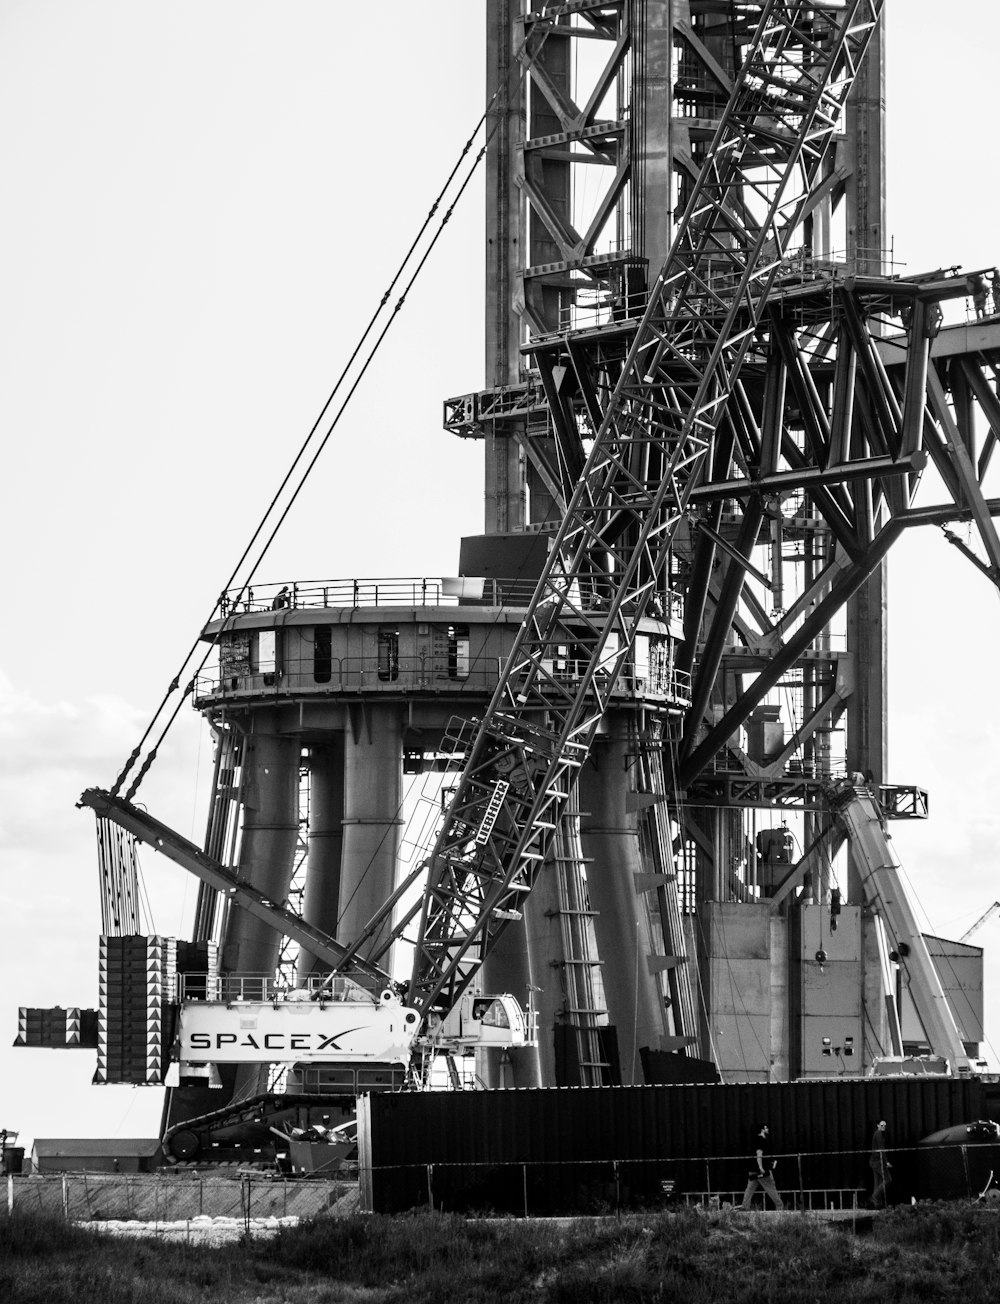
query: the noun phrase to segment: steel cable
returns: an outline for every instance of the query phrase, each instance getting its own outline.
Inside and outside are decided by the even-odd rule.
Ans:
[[[316,419],[230,575],[205,624],[209,624],[220,609],[222,597],[229,591],[264,531],[344,383],[424,237],[485,122],[498,101],[508,94],[517,69],[519,82],[524,75],[523,59],[532,35],[541,35],[531,56],[535,58],[545,41],[549,27],[537,23],[532,34],[526,37],[515,51],[507,78],[494,92],[377,306]],[[238,602],[248,588],[261,563],[371,363],[479,165],[499,127],[499,116],[444,214],[386,323],[374,342],[356,378],[304,471],[233,601]],[[172,679],[137,746],[133,749],[110,791],[116,796],[137,761],[202,641],[200,635],[192,644],[177,675]],[[200,661],[126,794],[125,800],[131,800],[157,755],[158,749],[194,686],[221,634],[221,628]]]

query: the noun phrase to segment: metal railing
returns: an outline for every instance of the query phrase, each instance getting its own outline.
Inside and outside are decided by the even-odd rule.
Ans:
[[[509,578],[448,577],[390,577],[386,578],[347,578],[315,581],[271,582],[228,591],[220,597],[220,611],[223,617],[270,610],[339,608],[457,606],[463,603],[490,606],[526,606],[534,591],[535,581]]]
[[[274,974],[228,974],[186,973],[177,976],[177,999],[225,1003],[281,1003],[312,1000],[331,1002],[369,1001],[375,999],[377,986],[373,978],[369,983],[341,975],[333,976],[322,973],[312,973],[302,985],[291,988],[275,979]]]
[[[641,319],[648,303],[648,293],[645,289],[620,293],[612,289],[580,290],[572,303],[564,303],[559,310],[559,332],[586,330],[627,321],[635,322]]]
[[[385,578],[348,578],[319,581],[272,582],[250,586],[244,591],[234,589],[221,594],[219,608],[223,617],[271,611],[336,608],[356,609],[388,606],[409,608],[470,605],[490,607],[526,607],[535,592],[535,579],[508,577],[389,577]],[[670,619],[680,619],[684,613],[681,594],[671,593],[660,599]],[[577,598],[584,607],[592,605],[584,591]],[[601,602],[599,594],[593,601]]]
[[[660,1203],[739,1207],[746,1184],[746,1156],[618,1157],[602,1155],[586,1159],[443,1161],[359,1166],[360,1191],[363,1209],[428,1207],[467,1210],[487,1208],[523,1216],[554,1212],[609,1212]],[[9,1176],[0,1215],[33,1211],[63,1214],[68,1220],[135,1219],[153,1223],[206,1217],[312,1216],[334,1212],[338,1195],[354,1196],[344,1213],[357,1210],[357,1184],[323,1177],[291,1178],[272,1172],[265,1173],[229,1175],[179,1168],[154,1174],[91,1173]],[[998,1188],[989,1144],[981,1143],[896,1147],[884,1151],[892,1176],[886,1203],[946,1198],[976,1202],[996,1198]],[[868,1147],[841,1151],[794,1151],[777,1154],[776,1183],[785,1209],[803,1214],[822,1208],[858,1212],[876,1183]]]
[[[747,1194],[754,1209],[772,1208],[761,1192],[748,1190],[748,1158],[738,1155],[697,1157],[663,1156],[651,1157],[597,1157],[585,1159],[450,1160],[359,1166],[362,1208],[371,1213],[422,1206],[465,1212],[488,1207],[502,1213],[523,1216],[602,1211],[609,1213],[664,1204],[740,1209]],[[870,1150],[792,1151],[775,1154],[775,1184],[785,1211],[806,1215],[823,1209],[852,1213],[914,1199],[944,1198],[977,1201],[1000,1196],[987,1142],[928,1147],[894,1147],[882,1152],[890,1180],[883,1201],[873,1207],[870,1197],[877,1183]]]
[[[441,656],[428,655],[394,657],[389,665],[375,657],[329,658],[318,678],[313,657],[283,658],[280,667],[263,668],[251,673],[200,675],[195,682],[195,705],[219,700],[367,692],[390,694],[418,690],[440,695],[458,694],[490,695],[495,687],[502,667],[495,658],[471,663],[466,674],[451,673],[443,666]],[[688,672],[666,670],[641,674],[630,672],[619,677],[613,695],[616,700],[636,697],[685,705],[691,701],[691,680]],[[574,662],[568,659],[559,675],[568,685],[578,677]]]

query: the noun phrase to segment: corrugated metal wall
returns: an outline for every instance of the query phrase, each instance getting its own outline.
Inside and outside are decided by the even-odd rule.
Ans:
[[[922,1194],[914,1147],[920,1139],[941,1128],[990,1116],[985,1087],[978,1079],[886,1078],[778,1084],[705,1085],[385,1094],[368,1098],[361,1112],[361,1151],[369,1208],[382,1213],[429,1204],[439,1208],[537,1214],[586,1211],[663,1200],[663,1183],[674,1183],[677,1192],[742,1192],[746,1180],[751,1139],[760,1123],[769,1123],[779,1187],[790,1195],[823,1189],[870,1189],[869,1146],[875,1121],[888,1119],[887,1143],[894,1151],[894,1199]]]

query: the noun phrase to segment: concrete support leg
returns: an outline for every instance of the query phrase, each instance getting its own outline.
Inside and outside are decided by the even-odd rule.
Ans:
[[[394,889],[402,818],[402,709],[396,704],[374,704],[357,710],[344,741],[344,807],[338,940],[352,945],[378,909]],[[375,940],[361,952],[370,956]],[[388,967],[391,957],[383,957],[381,964]]]
[[[311,746],[309,760],[309,786],[308,857],[303,902],[303,918],[332,936],[337,934],[340,894],[344,804],[344,739],[342,734],[331,734],[329,740]],[[299,955],[298,974],[301,981],[314,971],[326,971],[329,966],[319,963],[311,953],[303,949]]]
[[[558,1086],[556,1068],[555,1029],[566,1017],[566,994],[564,980],[564,959],[560,920],[560,903],[557,873],[554,865],[548,863],[525,902],[524,912],[529,968],[538,1013],[539,1043],[537,1050],[537,1063],[540,1079],[539,1086]]]
[[[483,971],[483,991],[491,993],[511,993],[525,1007],[531,981],[524,921],[509,926],[486,961]],[[538,1047],[523,1047],[502,1053],[495,1051],[480,1052],[477,1058],[477,1074],[485,1086],[491,1088],[538,1087],[543,1084]]]
[[[299,740],[266,733],[253,733],[244,740],[244,801],[243,830],[239,861],[240,875],[278,903],[287,897],[293,871],[298,832]],[[276,967],[281,938],[270,926],[234,906],[230,917],[223,950],[223,967],[233,972],[271,974]]]
[[[661,1049],[666,1030],[663,1001],[657,975],[649,971],[654,949],[646,901],[636,890],[635,874],[642,871],[636,817],[626,811],[626,797],[629,790],[629,741],[624,727],[615,726],[612,735],[597,738],[589,764],[582,770],[579,793],[590,902],[596,913],[595,926],[610,1020],[617,1029],[622,1085],[642,1084],[643,1080],[639,1052],[642,1047]]]

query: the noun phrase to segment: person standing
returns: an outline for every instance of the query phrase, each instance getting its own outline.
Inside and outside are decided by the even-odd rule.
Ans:
[[[751,1143],[752,1158],[748,1181],[741,1206],[743,1210],[750,1210],[755,1193],[759,1189],[764,1192],[776,1210],[782,1210],[784,1206],[775,1184],[774,1175],[775,1161],[770,1151],[769,1134],[769,1126],[765,1123],[760,1126]]]
[[[977,320],[983,319],[986,315],[986,308],[989,286],[984,275],[980,273],[971,278],[971,289],[975,314]]]
[[[887,1158],[885,1139],[887,1123],[883,1118],[877,1122],[873,1133],[869,1163],[873,1173],[874,1188],[869,1203],[870,1207],[876,1209],[885,1208],[888,1187],[891,1182],[891,1163]]]

